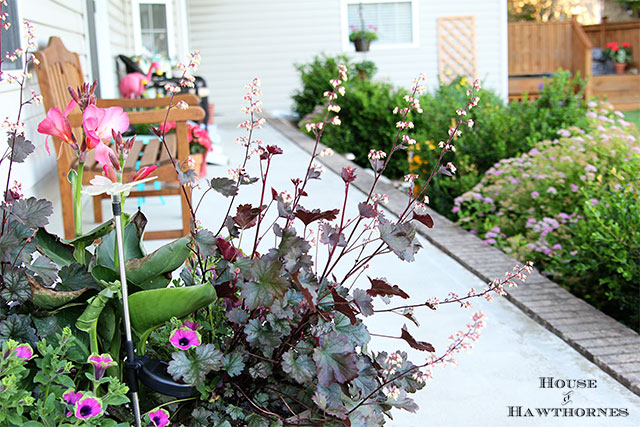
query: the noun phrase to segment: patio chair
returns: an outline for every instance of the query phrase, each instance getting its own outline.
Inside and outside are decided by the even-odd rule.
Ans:
[[[190,232],[190,211],[177,179],[176,172],[165,149],[156,137],[144,142],[137,139],[125,164],[124,173],[125,181],[133,173],[142,167],[155,164],[159,167],[153,173],[160,183],[160,189],[133,191],[129,197],[137,197],[179,195],[181,199],[182,226],[178,229],[145,232],[145,239],[169,239],[181,237]],[[59,106],[63,111],[71,98],[67,87],[76,88],[84,82],[83,74],[78,55],[68,51],[59,37],[51,37],[47,48],[34,54],[40,62],[36,69],[45,111]],[[189,154],[187,120],[201,120],[204,116],[204,111],[198,105],[199,99],[193,95],[178,95],[174,101],[183,100],[190,106],[186,110],[172,109],[167,120],[177,122],[175,134],[167,135],[166,141],[173,157],[183,161]],[[169,97],[150,99],[98,99],[97,106],[103,108],[119,106],[125,109],[146,109],[146,111],[127,111],[131,124],[145,124],[162,123],[166,115]],[[69,239],[74,237],[72,194],[71,184],[67,181],[67,173],[76,160],[71,147],[54,137],[55,150],[59,157],[58,164],[58,173],[65,237]],[[91,179],[103,172],[90,152],[84,168],[83,184],[88,184]],[[77,138],[81,136],[82,117],[77,108],[68,117]],[[94,218],[97,223],[102,222],[102,200],[108,196],[94,196]],[[186,193],[191,197],[191,190]]]

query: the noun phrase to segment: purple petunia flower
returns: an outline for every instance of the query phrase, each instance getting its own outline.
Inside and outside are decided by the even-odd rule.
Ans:
[[[199,333],[190,329],[186,328],[180,328],[175,330],[174,330],[170,338],[170,341],[172,345],[179,349],[184,350],[197,346],[201,344],[201,338]]]
[[[82,419],[86,419],[95,417],[101,415],[103,411],[102,404],[99,399],[92,397],[85,397],[77,402],[75,409],[75,414],[76,418]]]
[[[28,360],[34,357],[34,355],[33,350],[29,344],[21,344],[14,349],[12,353],[14,353],[18,358]]]
[[[82,393],[80,392],[74,392],[73,390],[69,390],[68,392],[63,395],[63,400],[64,398],[65,402],[71,406],[74,406],[82,397]],[[69,410],[66,414],[67,417],[70,417],[73,413]]]
[[[165,410],[160,408],[155,411],[149,413],[148,415],[151,421],[155,427],[166,427],[169,423],[169,413]]]
[[[92,354],[88,359],[88,363],[92,364],[94,368],[94,375],[96,380],[100,380],[103,376],[107,368],[118,364],[108,354],[98,355]]]
[[[574,184],[570,184],[571,190],[574,194],[575,193],[579,190],[579,186]]]
[[[540,195],[537,191],[533,191],[531,194],[531,196],[534,200],[535,199]]]
[[[187,320],[183,322],[181,327],[183,328],[187,328],[191,330],[195,331],[200,328],[200,325],[198,323]]]

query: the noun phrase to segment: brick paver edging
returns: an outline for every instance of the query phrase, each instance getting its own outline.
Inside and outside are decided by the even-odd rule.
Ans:
[[[637,395],[640,395],[640,336],[634,331],[601,312],[534,270],[524,285],[510,289],[507,298],[536,321],[557,335],[579,352]],[[418,232],[431,243],[453,258],[481,279],[488,282],[512,270],[517,261],[496,248],[483,245],[481,239],[463,229],[433,210],[428,210],[436,225],[431,230],[418,223]],[[318,159],[328,168],[339,174],[343,167],[351,166],[357,170],[357,178],[352,185],[368,193],[373,182],[373,175],[341,155],[335,155]],[[284,119],[269,117],[268,123],[289,139],[308,152],[312,152],[315,141]],[[408,195],[398,190],[389,183],[379,181],[377,185],[378,192],[388,194],[389,203],[384,207],[398,216],[407,205]]]

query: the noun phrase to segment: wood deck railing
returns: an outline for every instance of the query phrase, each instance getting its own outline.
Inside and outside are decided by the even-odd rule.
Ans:
[[[624,42],[630,42],[632,49],[632,62],[636,67],[640,65],[640,20],[633,20],[635,21],[609,23],[605,17],[602,23],[597,25],[590,25],[582,27],[584,31],[591,41],[593,47],[597,47],[604,48],[606,44],[613,41]]]
[[[517,22],[508,24],[509,68],[509,77],[523,77],[518,80],[510,81],[510,88],[514,88],[514,92],[510,91],[510,98],[516,100],[522,97],[521,91],[526,91],[535,98],[537,91],[530,91],[534,86],[538,86],[540,79],[535,77],[554,73],[560,68],[571,71],[575,75],[578,71],[582,77],[590,77],[592,66],[592,42],[576,20],[561,22]],[[592,94],[588,83],[584,93],[587,98]]]

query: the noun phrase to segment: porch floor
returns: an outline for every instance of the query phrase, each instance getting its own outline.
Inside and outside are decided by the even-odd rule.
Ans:
[[[465,327],[474,311],[481,310],[488,316],[487,327],[470,353],[456,355],[459,367],[435,368],[433,382],[413,396],[421,408],[416,414],[397,410],[388,425],[401,427],[443,426],[519,426],[523,425],[584,426],[640,426],[640,397],[631,392],[552,333],[531,319],[506,299],[500,298],[491,303],[481,300],[475,301],[473,311],[444,306],[436,312],[427,309],[415,311],[422,328],[408,324],[409,329],[417,339],[431,342],[439,352],[448,345],[447,337]],[[393,283],[397,283],[418,302],[433,296],[444,297],[451,291],[465,295],[470,288],[482,289],[485,283],[435,246],[421,238],[423,249],[417,253],[415,263],[405,263],[390,255],[378,259],[367,273],[372,277],[386,277]],[[253,136],[284,149],[284,156],[275,157],[268,187],[280,191],[291,188],[290,178],[302,176],[309,161],[309,155],[274,128],[267,125]],[[629,416],[612,419],[588,417],[555,417],[551,420],[537,419],[526,422],[516,417],[509,417],[509,406],[529,408],[535,413],[535,408],[627,408]],[[304,204],[307,209],[337,207],[345,189],[340,176],[328,170],[321,181],[311,181],[308,192],[312,197]],[[174,197],[146,199],[141,207],[149,221],[149,230],[160,224],[180,224],[179,199]],[[227,170],[241,162],[243,149],[234,143],[236,136],[245,136],[236,126],[237,122],[226,121],[218,124],[224,151],[231,159],[231,165],[208,166],[208,177],[227,176]],[[559,379],[596,379],[598,388],[576,390],[569,405],[562,406],[564,390],[540,388],[540,377],[553,377]],[[229,200],[210,191],[197,212],[205,227],[217,230]],[[372,333],[398,335],[406,319],[389,314],[365,320]],[[406,351],[415,363],[424,360],[424,354],[409,348],[402,342],[373,336],[371,348]],[[244,186],[237,202],[259,204],[259,186]],[[57,180],[46,180],[37,188],[39,196],[58,197]],[[357,203],[365,199],[365,194],[353,189],[347,212],[357,212]],[[60,234],[62,227],[58,202],[54,201],[58,215],[52,219],[51,230]],[[93,228],[91,204],[86,203],[84,230]],[[146,249],[151,252],[164,241],[145,242]],[[127,200],[125,211],[132,212],[136,209],[136,200]],[[245,243],[253,240],[253,229],[245,235]],[[195,190],[194,200],[198,200],[204,190]],[[249,167],[250,176],[258,176],[256,169]],[[104,202],[104,216],[109,215],[108,203]],[[265,241],[261,249],[265,250],[272,241]]]

